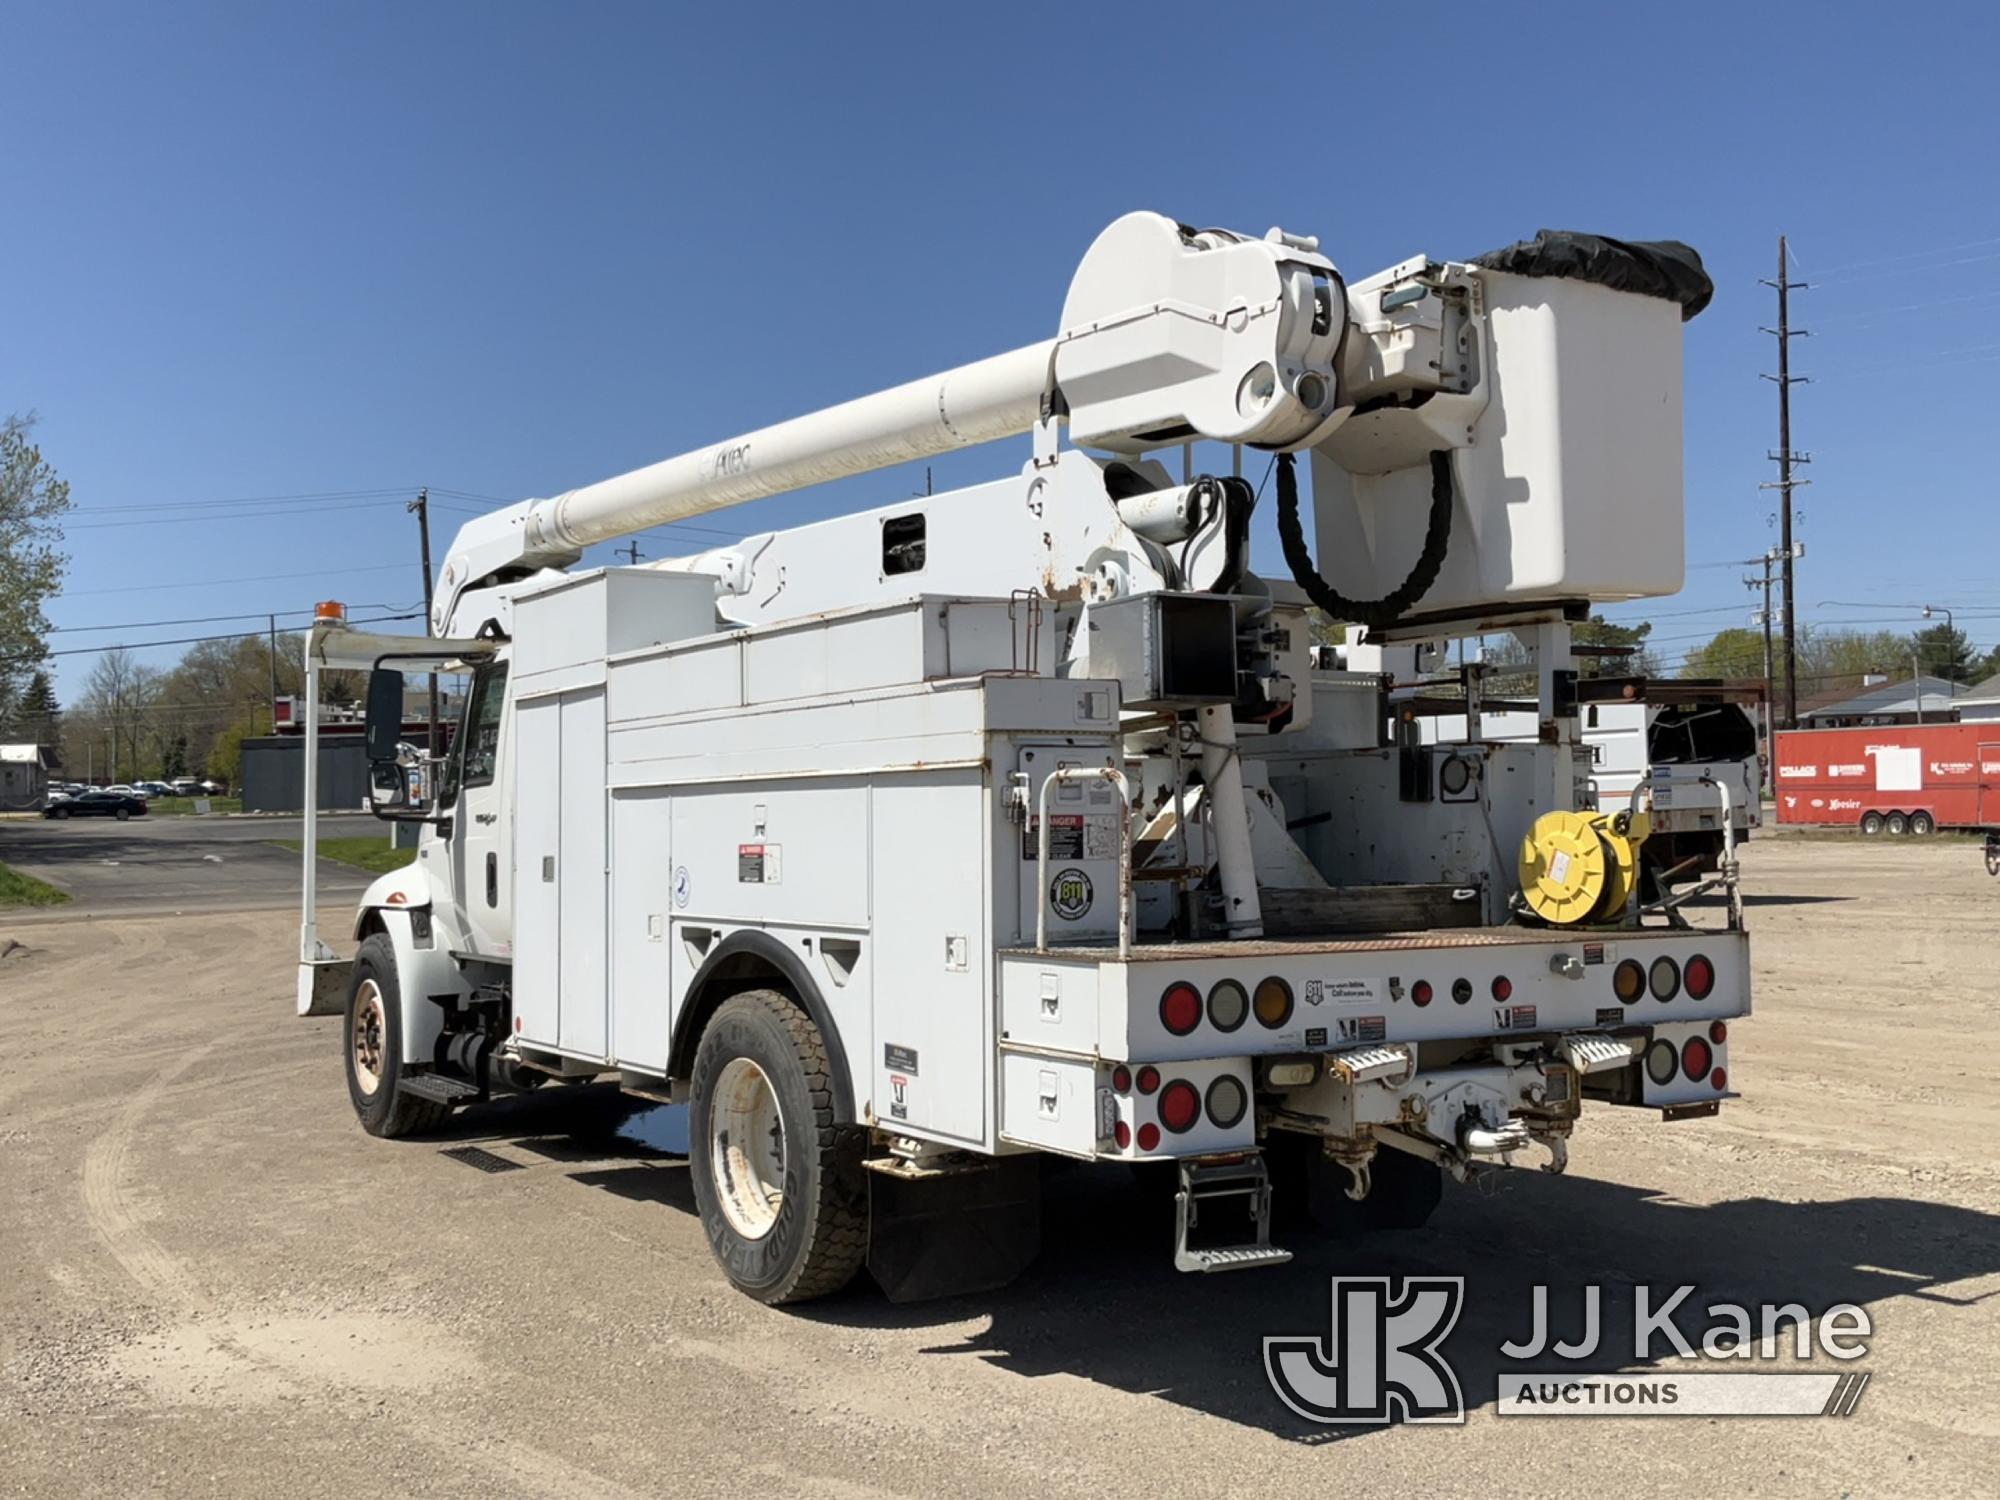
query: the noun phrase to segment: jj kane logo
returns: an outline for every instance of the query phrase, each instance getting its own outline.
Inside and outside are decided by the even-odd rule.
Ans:
[[[1438,1350],[1456,1323],[1464,1303],[1463,1277],[1405,1277],[1396,1296],[1387,1277],[1333,1278],[1330,1333],[1326,1336],[1277,1336],[1264,1339],[1264,1364],[1275,1393],[1295,1413],[1319,1423],[1464,1423],[1466,1410],[1457,1376]]]

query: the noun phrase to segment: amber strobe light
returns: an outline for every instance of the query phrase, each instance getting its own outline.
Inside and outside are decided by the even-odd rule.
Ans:
[[[1293,1008],[1293,994],[1288,982],[1273,975],[1261,981],[1256,988],[1253,1005],[1257,1020],[1266,1028],[1275,1029],[1285,1024],[1290,1018]]]

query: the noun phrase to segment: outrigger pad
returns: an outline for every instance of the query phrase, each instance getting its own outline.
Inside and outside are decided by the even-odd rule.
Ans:
[[[1040,1163],[1034,1156],[998,1158],[989,1165],[913,1180],[870,1171],[869,1272],[891,1303],[915,1302],[994,1289],[1012,1282],[1039,1252],[1041,1240]]]

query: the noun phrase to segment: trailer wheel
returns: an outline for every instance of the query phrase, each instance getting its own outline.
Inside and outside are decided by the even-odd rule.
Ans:
[[[1905,814],[1899,811],[1892,811],[1886,817],[1886,827],[1889,834],[1900,837],[1910,832],[1909,820]]]
[[[1861,833],[1870,836],[1880,835],[1884,831],[1885,821],[1882,814],[1871,810],[1863,815],[1859,825]]]
[[[851,1280],[867,1257],[867,1187],[861,1164],[864,1132],[834,1123],[832,1074],[823,1038],[811,1018],[778,991],[758,990],[734,995],[719,1008],[702,1035],[692,1069],[689,1124],[691,1174],[696,1203],[712,1252],[733,1285],[769,1304],[803,1301],[837,1292]]]
[[[364,1131],[377,1137],[396,1138],[435,1129],[449,1114],[447,1107],[399,1093],[396,1085],[400,1076],[401,998],[393,946],[387,934],[375,933],[361,943],[351,971],[343,1036],[344,1064],[351,1101]]]
[[[1909,814],[1908,830],[1911,835],[1928,838],[1935,830],[1935,821],[1930,813],[1918,811]]]

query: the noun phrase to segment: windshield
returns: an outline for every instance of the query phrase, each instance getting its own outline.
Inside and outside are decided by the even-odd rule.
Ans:
[[[1726,704],[1706,707],[1680,706],[1663,708],[1649,731],[1648,755],[1652,764],[1694,764],[1755,759],[1758,752],[1758,734],[1751,716],[1739,705]]]

